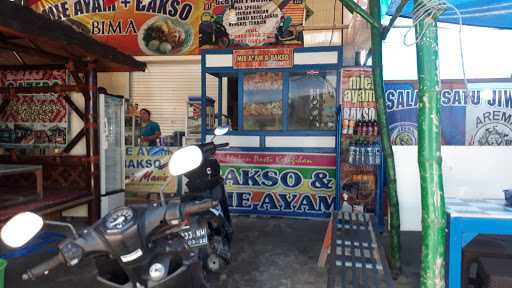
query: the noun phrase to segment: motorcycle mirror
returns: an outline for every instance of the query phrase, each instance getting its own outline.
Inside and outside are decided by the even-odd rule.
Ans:
[[[17,248],[23,246],[28,242],[40,231],[43,226],[44,222],[42,217],[32,212],[21,212],[13,217],[5,224],[0,233],[0,237],[5,244],[13,248]]]
[[[217,127],[214,131],[214,134],[217,136],[221,136],[225,134],[230,131],[230,126],[228,125],[224,126]]]
[[[190,171],[196,168],[201,164],[203,157],[201,149],[195,145],[191,145],[180,149],[173,154],[172,155],[169,162],[169,170],[170,174],[174,176],[178,176]]]

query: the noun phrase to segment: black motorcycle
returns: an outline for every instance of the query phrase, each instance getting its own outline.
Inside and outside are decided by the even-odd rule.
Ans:
[[[180,199],[172,199],[166,202],[161,192],[161,202],[155,203],[116,208],[90,227],[77,233],[72,226],[73,236],[58,244],[59,251],[58,255],[29,270],[22,276],[24,280],[35,279],[61,264],[72,266],[76,265],[85,257],[94,257],[98,273],[99,287],[176,287],[207,288],[208,284],[204,267],[213,272],[219,271],[223,264],[229,263],[231,256],[230,247],[232,236],[231,222],[226,195],[218,163],[213,157],[216,149],[228,146],[227,143],[217,145],[211,142],[185,147],[173,153],[168,168],[173,175],[184,175],[188,180],[187,185],[189,192]],[[37,234],[45,222],[40,216],[30,212],[24,212],[15,216],[2,228],[1,237],[4,243],[11,247],[21,247]],[[57,224],[50,220],[46,223]]]
[[[195,216],[218,205],[217,201],[208,200],[183,203],[171,202],[166,204],[138,205],[116,208],[93,225],[79,232],[74,232],[73,236],[58,244],[59,253],[54,257],[27,271],[22,276],[23,280],[35,279],[62,264],[73,266],[78,264],[85,257],[94,257],[98,273],[97,278],[99,282],[95,287],[180,287],[203,288],[208,287],[203,270],[203,265],[199,255],[194,247],[199,247],[207,244],[207,223]],[[12,247],[20,247],[30,240],[43,226],[43,221],[40,216],[30,212],[23,212],[12,218],[3,228],[1,234],[4,243]]]
[[[188,191],[185,195],[181,197],[181,201],[185,203],[191,201],[201,201],[206,199],[210,199],[217,202],[218,206],[200,214],[201,219],[207,222],[208,226],[208,246],[200,248],[200,257],[209,271],[216,272],[220,271],[223,266],[230,263],[231,259],[231,244],[233,232],[230,213],[228,207],[228,203],[224,185],[224,181],[220,173],[220,166],[214,155],[218,148],[227,147],[229,143],[217,144],[213,142],[201,144],[186,147],[179,150],[172,155],[169,166],[171,174],[175,176],[183,175],[188,180],[186,184]],[[220,135],[226,132],[217,128],[216,132]],[[191,167],[186,167],[183,163],[187,163]]]

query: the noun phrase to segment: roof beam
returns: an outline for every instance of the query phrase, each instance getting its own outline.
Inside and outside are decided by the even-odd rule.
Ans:
[[[22,65],[26,65],[26,63],[23,59],[17,52],[13,50],[12,52],[15,57],[17,58],[18,62]]]
[[[385,40],[389,32],[393,26],[397,19],[401,14],[403,10],[408,2],[408,0],[401,0],[401,1],[396,10],[394,14],[390,20],[387,26],[384,27],[382,31],[382,40]]]
[[[0,71],[5,70],[51,70],[64,69],[67,67],[63,64],[59,65],[58,64],[46,65],[47,64],[41,65],[1,65],[0,63]]]
[[[12,90],[17,94],[31,94],[50,93],[73,92],[81,92],[79,87],[77,86],[68,85],[64,86],[55,85],[53,86],[31,87],[0,87],[0,93],[8,93]]]
[[[60,62],[67,63],[68,59],[65,57],[52,53],[46,51],[41,49],[32,48],[15,43],[7,41],[2,37],[0,37],[0,49],[24,53],[28,53],[48,58],[54,61],[58,61]]]
[[[84,113],[78,107],[73,101],[70,96],[62,92],[60,96],[65,100],[68,105],[77,115],[84,123],[86,118]]]
[[[70,26],[59,21],[53,21],[47,17],[34,11],[28,7],[24,7],[16,4],[10,1],[0,1],[0,33],[9,36],[20,37],[23,39],[32,39],[37,44],[44,44],[43,48],[48,45],[47,51],[43,51],[48,54],[55,53],[61,58],[78,54],[81,59],[71,59],[85,62],[89,62],[94,60],[98,60],[98,67],[99,71],[104,72],[121,71],[125,72],[134,71],[144,71],[146,67],[145,63],[137,61],[132,57],[106,44],[99,42],[88,35],[78,32]],[[54,64],[67,63],[67,61],[53,61]],[[30,44],[21,43],[25,46],[30,47]],[[72,55],[65,55],[71,51]],[[47,62],[53,62],[49,58]]]

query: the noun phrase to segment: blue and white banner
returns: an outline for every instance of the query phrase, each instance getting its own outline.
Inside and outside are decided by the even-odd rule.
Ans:
[[[442,145],[465,145],[498,146],[512,145],[512,82],[500,82],[470,83],[467,90],[462,81],[443,81],[440,95],[441,99],[441,111]],[[392,145],[417,145],[418,141],[417,132],[417,119],[419,98],[416,81],[395,81],[385,83],[385,94]]]

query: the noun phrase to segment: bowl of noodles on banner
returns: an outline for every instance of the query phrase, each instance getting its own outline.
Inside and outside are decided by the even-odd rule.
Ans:
[[[138,35],[138,44],[142,51],[147,55],[157,56],[162,55],[174,55],[185,54],[191,47],[193,40],[193,31],[189,24],[184,23],[172,18],[165,16],[155,16],[146,21],[139,30]]]

